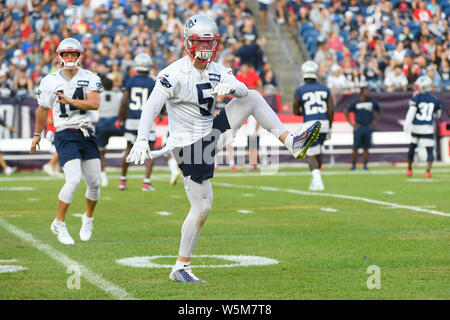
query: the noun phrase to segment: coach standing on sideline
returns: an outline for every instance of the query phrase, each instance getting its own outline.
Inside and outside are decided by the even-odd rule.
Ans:
[[[369,149],[372,143],[372,133],[377,123],[381,118],[382,112],[377,102],[371,98],[369,87],[365,86],[361,87],[360,98],[352,102],[345,111],[345,115],[347,120],[354,129],[353,131],[354,135],[352,158],[352,166],[350,170],[356,170],[356,164],[358,157],[358,149],[363,147],[363,160],[364,162],[363,169],[368,170]],[[354,112],[355,118],[355,123],[352,123],[349,116],[349,112]]]

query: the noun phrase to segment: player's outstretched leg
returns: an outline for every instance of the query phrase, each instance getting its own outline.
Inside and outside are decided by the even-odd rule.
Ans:
[[[318,138],[321,124],[318,120],[313,125],[299,133],[295,133],[289,132],[281,122],[275,113],[262,96],[256,90],[249,90],[248,95],[243,98],[234,98],[226,105],[225,110],[229,124],[234,133],[236,132],[250,115],[253,115],[256,120],[262,127],[270,132],[278,138],[286,147],[296,159],[301,159],[306,157],[306,152],[310,145]]]

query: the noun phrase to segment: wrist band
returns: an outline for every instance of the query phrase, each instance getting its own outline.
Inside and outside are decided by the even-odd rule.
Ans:
[[[32,135],[37,136],[39,136],[40,138],[42,133],[33,132],[35,133]]]

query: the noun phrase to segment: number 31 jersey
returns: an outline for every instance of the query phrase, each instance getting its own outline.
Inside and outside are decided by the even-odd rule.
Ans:
[[[421,134],[434,134],[434,119],[436,115],[440,114],[440,102],[437,98],[430,94],[426,93],[419,93],[411,98],[409,102],[409,108],[415,108],[416,112],[412,124],[412,133]]]
[[[69,128],[77,128],[81,122],[92,123],[94,112],[93,110],[83,110],[79,109],[74,106],[57,102],[58,97],[54,92],[59,92],[63,94],[68,98],[84,100],[88,92],[95,91],[99,92],[103,91],[100,78],[95,74],[90,71],[80,68],[75,76],[71,79],[67,78],[62,70],[45,76],[41,81],[37,94],[38,105],[48,108],[53,110],[54,125],[57,132]]]
[[[327,133],[329,130],[329,125],[327,109],[327,103],[330,96],[331,98],[331,93],[329,89],[324,85],[318,82],[307,82],[295,90],[296,97],[300,104],[304,118],[304,123],[320,120],[322,124],[321,133]]]

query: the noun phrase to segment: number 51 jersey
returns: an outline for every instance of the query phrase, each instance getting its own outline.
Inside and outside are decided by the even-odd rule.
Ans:
[[[57,132],[69,128],[77,128],[80,123],[84,122],[88,124],[92,123],[94,112],[93,110],[81,110],[72,105],[55,102],[59,99],[55,92],[59,92],[70,98],[84,100],[89,92],[93,91],[102,92],[101,80],[97,75],[90,71],[80,68],[75,76],[70,79],[64,75],[63,70],[45,76],[41,81],[37,94],[38,105],[48,108],[53,110],[54,125]]]
[[[304,124],[315,121],[320,120],[322,124],[320,132],[323,133],[327,133],[329,130],[329,123],[327,110],[328,100],[331,96],[330,90],[324,85],[318,82],[307,82],[295,90],[295,95],[300,104],[304,118]]]
[[[421,134],[434,134],[434,118],[440,114],[440,102],[437,98],[430,94],[426,93],[419,93],[411,98],[409,102],[409,108],[415,108],[416,112],[412,124],[412,133]]]

